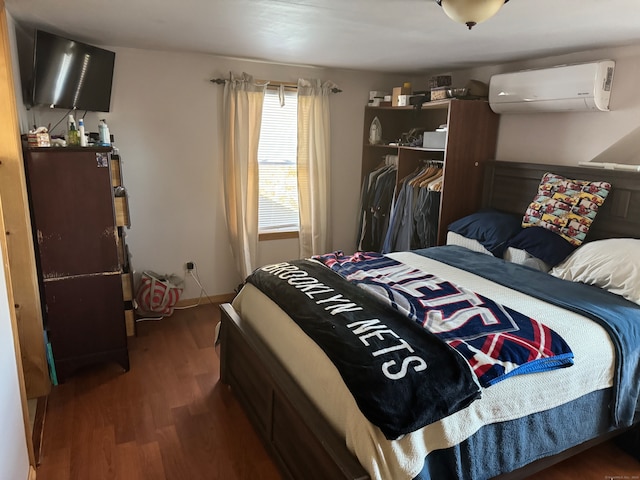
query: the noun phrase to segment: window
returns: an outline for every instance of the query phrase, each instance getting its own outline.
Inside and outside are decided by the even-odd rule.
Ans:
[[[258,152],[259,174],[259,233],[291,232],[299,230],[297,174],[297,91],[285,90],[285,104],[281,108],[278,89],[267,89],[265,95]]]

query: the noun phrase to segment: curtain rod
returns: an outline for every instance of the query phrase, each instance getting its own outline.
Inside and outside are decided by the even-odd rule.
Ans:
[[[267,87],[274,87],[283,85],[287,88],[291,88],[296,89],[298,88],[296,84],[287,83],[285,82],[273,81],[257,80],[258,83],[266,83]],[[226,79],[220,78],[216,78],[214,79],[210,79],[210,82],[215,83],[221,85],[225,84]],[[339,93],[343,91],[336,87],[331,89],[331,93]]]

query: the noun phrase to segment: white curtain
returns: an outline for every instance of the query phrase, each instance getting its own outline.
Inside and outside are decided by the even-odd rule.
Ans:
[[[311,80],[302,79],[298,80],[298,141],[297,166],[300,222],[299,241],[301,259],[316,254],[322,254],[330,251],[330,131],[329,98],[334,84],[330,82],[322,82],[316,79]]]
[[[257,158],[263,107],[265,85],[256,85],[251,76],[245,73],[238,78],[233,75],[225,82],[224,95],[224,191],[226,218],[236,268],[243,279],[256,268],[258,237],[258,200],[259,196],[258,175],[258,162]]]

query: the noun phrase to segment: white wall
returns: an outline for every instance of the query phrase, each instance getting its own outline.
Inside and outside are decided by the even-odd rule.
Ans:
[[[18,376],[18,369],[9,308],[4,263],[0,268],[0,433],[0,479],[28,479],[29,463]],[[0,244],[0,259],[5,257]]]
[[[595,50],[523,62],[453,72],[454,84],[464,86],[470,77],[487,83],[493,74],[533,68],[544,68],[558,65],[608,59],[616,61],[609,112],[512,114],[501,116],[496,156],[497,160],[574,165],[582,161],[589,161],[640,164],[640,106],[640,98],[637,85],[640,78],[640,45]]]
[[[209,82],[211,78],[228,77],[229,72],[246,72],[258,79],[296,82],[299,77],[333,80],[344,92],[331,96],[332,226],[333,248],[352,252],[355,247],[356,219],[359,192],[364,109],[370,90],[389,89],[405,79],[400,77],[363,72],[280,65],[224,58],[207,55],[117,48],[111,112],[100,115],[91,112],[85,119],[86,129],[96,131],[99,117],[105,117],[123,160],[123,179],[129,193],[132,224],[127,239],[133,257],[132,262],[137,272],[149,269],[161,273],[174,273],[184,276],[184,262],[195,261],[201,282],[210,296],[232,292],[241,280],[235,269],[227,234],[223,206],[221,114],[223,87]],[[258,263],[281,261],[299,256],[297,240],[261,241]],[[23,129],[34,123],[39,125],[54,124],[64,117],[65,110],[40,109],[23,111]],[[188,276],[183,298],[196,298],[200,290],[192,279]],[[52,133],[62,133],[65,121]]]

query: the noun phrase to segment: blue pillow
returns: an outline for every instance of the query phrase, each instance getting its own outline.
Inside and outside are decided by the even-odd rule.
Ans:
[[[521,215],[516,215],[492,209],[484,209],[455,221],[450,224],[448,230],[463,236],[477,241],[496,257],[502,257],[508,240],[522,230],[521,223],[522,219]]]
[[[511,247],[523,250],[546,263],[552,267],[560,263],[577,248],[559,235],[543,227],[531,227],[524,228],[516,235],[507,242],[507,247]]]

